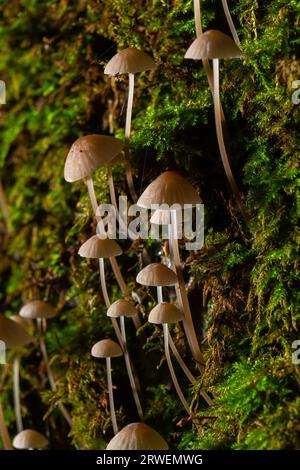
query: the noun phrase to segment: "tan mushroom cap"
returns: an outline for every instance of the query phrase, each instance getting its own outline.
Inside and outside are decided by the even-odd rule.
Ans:
[[[148,320],[150,323],[157,324],[175,323],[184,319],[183,313],[175,305],[166,302],[162,302],[152,309],[149,315]]]
[[[137,205],[148,209],[155,204],[168,204],[170,207],[174,204],[178,204],[182,206],[185,204],[190,204],[195,205],[200,203],[200,198],[197,192],[191,184],[182,177],[178,172],[168,171],[163,173],[154,180],[145,190],[137,201]]]
[[[91,351],[91,355],[94,357],[99,358],[118,357],[123,355],[123,352],[121,348],[117,343],[110,339],[104,339],[94,344]]]
[[[0,340],[4,341],[6,348],[10,349],[22,347],[28,344],[33,341],[33,338],[29,335],[25,329],[14,321],[1,315],[0,316]]]
[[[46,319],[56,317],[57,313],[51,305],[47,302],[39,300],[35,300],[29,302],[22,307],[19,313],[20,316],[27,319]]]
[[[12,320],[22,327],[27,331],[33,326],[33,321],[30,319],[25,318],[20,316],[21,315],[13,315],[9,318]]]
[[[177,278],[176,273],[165,265],[161,263],[151,263],[141,270],[136,277],[136,281],[140,284],[147,286],[169,286],[177,284]]]
[[[109,61],[104,70],[104,73],[108,75],[115,75],[129,73],[134,74],[138,72],[143,72],[155,68],[156,64],[152,57],[147,54],[146,53],[135,48],[127,48],[120,51]]]
[[[167,442],[162,438],[159,433],[149,426],[143,423],[131,423],[125,427],[112,438],[108,445],[106,449],[109,450],[167,450],[168,446]]]
[[[209,30],[197,37],[188,49],[185,55],[186,59],[202,60],[213,59],[221,59],[240,58],[244,55],[240,49],[230,37],[220,31],[216,30]]]
[[[13,440],[13,446],[17,449],[23,450],[28,449],[38,449],[46,447],[48,444],[48,439],[44,435],[39,432],[29,429],[27,429],[22,431],[15,436]]]
[[[111,305],[107,311],[107,316],[115,318],[121,317],[119,316],[133,317],[138,313],[136,308],[128,301],[124,299],[120,299],[111,304]]]
[[[104,239],[99,238],[98,235],[93,235],[95,236],[90,237],[87,241],[83,243],[78,252],[81,257],[90,258],[107,258],[122,255],[122,250],[118,243],[114,240],[108,238]]]
[[[122,141],[111,136],[101,135],[88,135],[86,136],[82,136],[73,143],[67,156],[64,169],[64,177],[66,181],[71,182],[77,181],[89,176],[96,170],[102,166],[106,165],[121,152],[124,147],[124,143]]]

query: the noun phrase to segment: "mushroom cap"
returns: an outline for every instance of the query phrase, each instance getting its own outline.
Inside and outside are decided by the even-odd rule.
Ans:
[[[12,443],[14,448],[23,450],[24,449],[37,449],[45,447],[48,445],[48,440],[44,435],[39,432],[30,429],[26,429],[17,434],[14,438]]]
[[[35,300],[27,303],[22,307],[19,313],[20,316],[27,319],[46,319],[56,317],[57,313],[49,303],[41,300]]]
[[[27,332],[24,327],[21,326],[14,321],[1,315],[0,316],[0,340],[4,341],[6,348],[10,349],[22,347],[28,344],[34,340]]]
[[[115,318],[117,318],[121,316],[132,317],[136,315],[137,314],[137,310],[134,305],[133,305],[128,301],[124,299],[120,299],[111,304],[107,311],[107,316]]]
[[[145,190],[137,201],[137,205],[148,209],[155,204],[167,204],[171,206],[178,203],[181,207],[185,204],[190,204],[195,205],[200,203],[200,198],[197,192],[191,184],[182,177],[178,172],[168,171],[163,173],[154,180]]]
[[[210,59],[220,59],[241,58],[243,54],[239,47],[235,43],[232,38],[218,30],[208,30],[195,39],[191,45],[186,52],[185,57],[187,59],[201,60]]]
[[[181,310],[179,310],[175,305],[165,302],[160,303],[151,310],[148,319],[150,323],[158,324],[175,323],[184,319],[184,316]]]
[[[115,75],[129,73],[134,74],[134,73],[146,71],[155,68],[156,64],[152,57],[147,54],[146,53],[135,48],[127,48],[118,52],[107,64],[104,70],[104,73],[110,75]]]
[[[97,358],[118,357],[123,355],[123,352],[121,348],[117,343],[110,339],[104,339],[94,344],[92,348],[91,353],[92,356]]]
[[[140,284],[148,286],[169,286],[177,284],[178,280],[175,272],[162,263],[151,263],[141,270],[136,277],[136,281]]]
[[[118,256],[122,254],[122,250],[118,243],[114,240],[108,238],[104,239],[99,238],[98,234],[90,237],[87,241],[83,243],[78,252],[81,257],[90,258],[107,258],[115,256]]]
[[[17,315],[13,315],[9,318],[12,320],[22,327],[28,332],[33,325],[33,321],[30,319],[29,319],[22,317],[18,314]]]
[[[131,423],[123,428],[123,429],[114,436],[108,444],[106,449],[109,450],[168,450],[168,445],[165,440],[161,437],[159,433],[149,426],[143,423]]]
[[[122,141],[111,136],[101,135],[89,135],[78,138],[72,145],[66,159],[64,170],[64,177],[66,181],[71,182],[77,181],[89,176],[96,170],[102,166],[106,165],[121,152],[124,147],[124,143]]]

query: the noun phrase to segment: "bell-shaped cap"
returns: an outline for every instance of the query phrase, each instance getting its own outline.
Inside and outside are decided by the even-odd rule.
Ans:
[[[200,198],[197,192],[190,183],[183,178],[178,172],[168,171],[163,173],[154,180],[145,190],[137,201],[138,206],[150,209],[152,205],[159,204],[166,204],[170,206],[177,204],[177,205],[184,206],[184,204],[188,204],[195,205],[200,203]]]
[[[110,339],[104,339],[94,344],[91,351],[91,355],[94,357],[99,358],[118,357],[123,355],[123,352],[121,348],[117,343]]]
[[[28,344],[33,341],[33,339],[22,326],[18,324],[14,321],[1,315],[0,316],[0,339],[4,342],[7,349],[10,349],[22,347]]]
[[[51,305],[47,302],[40,300],[35,300],[27,303],[22,307],[19,313],[20,316],[27,319],[47,319],[55,317],[57,313]]]
[[[12,320],[22,327],[28,332],[31,328],[33,325],[33,321],[30,319],[25,318],[20,316],[21,315],[13,315],[9,318]]]
[[[208,30],[195,39],[194,41],[188,49],[185,55],[186,59],[202,60],[215,59],[220,59],[241,58],[243,54],[239,47],[235,43],[232,38],[228,36],[220,31],[216,30]]]
[[[108,258],[121,255],[122,254],[122,250],[118,243],[114,240],[108,238],[104,239],[99,238],[98,234],[90,237],[87,241],[83,243],[78,252],[81,257],[90,258]]]
[[[137,310],[134,305],[133,305],[128,301],[124,299],[120,299],[111,304],[107,311],[107,316],[114,318],[117,318],[121,316],[132,317],[133,317],[138,314]]]
[[[132,74],[149,70],[155,68],[156,65],[154,60],[146,53],[135,48],[127,48],[120,51],[109,61],[104,70],[104,73],[108,75],[114,75],[130,73]]]
[[[22,450],[31,449],[40,449],[46,447],[48,444],[48,439],[44,435],[39,432],[30,429],[26,429],[17,434],[14,438],[12,443],[14,448]]]
[[[175,272],[164,264],[160,263],[151,263],[141,270],[136,277],[136,281],[140,284],[147,286],[169,286],[177,284],[177,277]]]
[[[175,323],[184,319],[184,316],[181,310],[179,310],[175,305],[165,302],[160,303],[151,310],[148,319],[149,323],[160,324]]]
[[[132,423],[126,426],[113,437],[109,443],[106,449],[109,450],[168,450],[168,444],[162,437],[159,433],[149,426],[143,423]]]
[[[73,143],[67,156],[64,169],[64,179],[69,182],[74,182],[90,176],[94,171],[101,167],[106,165],[121,152],[124,147],[124,143],[122,141],[111,136],[101,135],[89,135],[85,136],[82,136]]]

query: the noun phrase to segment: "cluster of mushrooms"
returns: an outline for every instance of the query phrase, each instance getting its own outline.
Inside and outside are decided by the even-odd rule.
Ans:
[[[95,358],[106,360],[107,382],[111,420],[114,436],[107,446],[109,450],[161,450],[169,448],[166,442],[154,429],[143,423],[143,406],[140,395],[140,384],[127,346],[126,331],[126,318],[131,318],[137,330],[141,325],[141,317],[121,272],[117,258],[122,255],[122,247],[113,239],[100,237],[97,230],[79,249],[79,255],[84,258],[97,259],[99,264],[100,284],[102,295],[115,335],[115,340],[105,337],[92,346],[91,355]],[[156,65],[153,59],[145,53],[134,48],[127,48],[117,53],[105,67],[104,73],[113,76],[128,74],[129,84],[124,142],[112,136],[102,135],[89,135],[81,137],[74,142],[67,156],[64,171],[65,180],[69,182],[83,181],[86,185],[97,228],[103,223],[98,211],[99,203],[96,197],[93,181],[93,173],[101,167],[106,167],[111,202],[118,215],[117,198],[112,171],[114,164],[125,164],[127,185],[132,201],[141,207],[151,209],[154,204],[182,207],[186,204],[194,206],[201,202],[198,193],[179,173],[172,171],[163,172],[146,188],[139,198],[136,193],[130,160],[130,140],[135,74],[153,69]],[[195,330],[183,275],[183,269],[177,237],[178,211],[158,209],[152,216],[151,223],[168,226],[168,254],[163,263],[152,263],[144,267],[137,275],[136,282],[144,286],[155,287],[157,294],[157,305],[150,311],[148,322],[162,326],[165,356],[173,384],[184,409],[192,417],[192,410],[183,393],[174,370],[171,352],[190,383],[195,385],[196,379],[182,358],[170,334],[169,325],[182,322],[188,345],[200,373],[204,371],[205,363]],[[213,97],[216,131],[220,152],[227,178],[241,213],[247,219],[241,196],[230,167],[223,136],[225,121],[219,94],[219,60],[242,57],[239,42],[226,1],[222,0],[223,5],[234,40],[217,30],[201,31],[200,0],[194,0],[194,9],[197,37],[185,53],[185,58],[202,61]],[[45,301],[36,299],[25,304],[17,315],[8,319],[0,315],[0,339],[4,341],[7,348],[21,348],[33,341],[32,330],[35,321],[39,345],[51,389],[56,392],[56,382],[50,366],[45,339],[47,320],[54,317],[59,312]],[[5,449],[39,449],[48,446],[47,438],[35,430],[23,428],[20,403],[19,378],[19,354],[13,364],[14,398],[16,420],[18,433],[12,442],[5,424],[0,400],[0,431]],[[123,356],[139,422],[129,424],[119,431],[115,410],[113,391],[111,360]],[[116,302],[111,303],[106,283],[106,264],[110,265],[122,295]],[[59,402],[58,407],[68,425],[72,428],[72,419],[64,404]],[[202,399],[210,406],[214,397],[201,390]],[[174,287],[177,303],[170,301],[174,296],[170,296],[170,287]],[[164,300],[164,291],[168,292],[168,299]],[[212,60],[213,70],[208,61]]]

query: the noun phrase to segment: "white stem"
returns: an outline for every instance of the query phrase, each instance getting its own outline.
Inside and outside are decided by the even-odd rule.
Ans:
[[[240,41],[235,27],[233,22],[229,8],[227,2],[227,0],[222,0],[222,3],[225,14],[228,24],[230,28],[231,33],[235,42],[238,47],[240,46]]]
[[[15,413],[17,429],[18,433],[22,431],[23,429],[23,425],[21,412],[20,391],[20,361],[19,356],[14,357],[13,366],[13,385],[14,405]]]
[[[143,413],[141,404],[137,390],[135,379],[133,374],[132,367],[127,347],[126,333],[125,324],[125,317],[121,315],[120,319],[120,323],[121,331],[124,346],[124,354],[126,366],[130,383],[135,403],[137,408],[138,414],[141,420],[143,419]]]
[[[178,396],[179,397],[181,402],[188,414],[190,414],[190,408],[183,394],[177,379],[173,366],[170,354],[169,347],[168,339],[169,337],[168,324],[163,324],[164,344],[166,358],[170,373],[172,380]]]
[[[195,22],[196,34],[198,38],[202,33],[201,14],[200,0],[193,0],[194,8],[194,12]]]
[[[217,138],[224,169],[229,183],[238,205],[241,212],[246,221],[248,220],[247,214],[245,212],[243,204],[239,190],[236,183],[230,166],[228,157],[225,146],[221,121],[220,108],[219,78],[219,59],[213,59],[213,69],[214,91],[213,96],[214,102],[215,122]]]
[[[4,449],[7,450],[13,450],[13,446],[12,445],[10,436],[4,419],[4,415],[1,401],[0,399],[0,433],[2,440]]]
[[[110,411],[113,429],[115,436],[118,432],[118,427],[116,418],[114,402],[113,391],[112,379],[111,372],[111,358],[107,356],[106,360],[107,374],[107,382],[109,397],[109,401]]]
[[[110,301],[107,289],[105,274],[105,269],[104,260],[103,258],[99,258],[99,264],[100,282],[101,288],[105,304],[107,309],[111,306]]]
[[[125,134],[125,153],[126,175],[127,182],[130,192],[131,196],[134,202],[136,202],[138,198],[135,190],[133,180],[129,157],[129,143],[131,131],[132,111],[133,104],[134,86],[134,74],[129,73],[129,87],[128,92],[127,109],[126,113]]]

